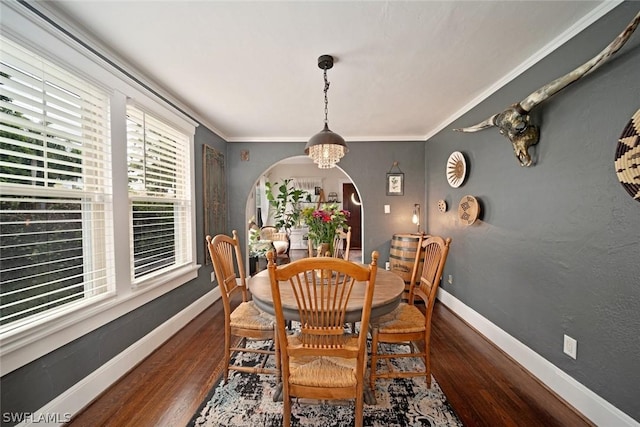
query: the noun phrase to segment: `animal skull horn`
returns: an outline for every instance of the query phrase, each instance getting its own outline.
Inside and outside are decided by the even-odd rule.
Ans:
[[[615,54],[627,41],[640,23],[640,11],[627,26],[622,33],[597,55],[589,61],[566,74],[543,86],[518,103],[512,105],[502,112],[494,115],[480,123],[469,127],[454,129],[461,132],[474,132],[495,126],[499,128],[499,132],[511,141],[516,156],[521,166],[530,166],[532,162],[531,157],[528,152],[529,147],[538,143],[539,137],[539,131],[538,127],[529,123],[529,112],[536,106],[550,97],[581,78],[597,69]]]

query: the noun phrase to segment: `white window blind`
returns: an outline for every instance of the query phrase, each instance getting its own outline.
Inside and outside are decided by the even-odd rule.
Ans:
[[[323,184],[323,179],[320,177],[293,177],[292,181],[294,188],[301,189],[307,191],[312,194],[314,194],[315,188],[318,187],[322,188]]]
[[[111,189],[109,133],[109,97],[105,92],[5,38],[0,39],[0,332],[39,319],[79,304],[87,304],[106,294],[113,284],[113,247],[111,223]]]
[[[170,269],[184,265],[191,261],[191,200],[189,182],[189,150],[190,138],[170,125],[130,104],[127,108],[127,142],[129,193],[133,244],[131,255],[134,268],[132,280],[151,275],[157,275]]]

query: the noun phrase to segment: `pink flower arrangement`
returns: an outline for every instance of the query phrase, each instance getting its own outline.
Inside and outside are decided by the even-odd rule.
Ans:
[[[337,205],[333,204],[328,204],[317,210],[310,208],[306,208],[301,212],[306,224],[309,228],[309,238],[316,243],[327,243],[331,246],[338,229],[346,229],[348,220],[350,216],[350,211],[338,209]]]

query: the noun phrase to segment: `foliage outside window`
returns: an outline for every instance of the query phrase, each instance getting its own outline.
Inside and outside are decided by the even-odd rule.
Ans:
[[[149,114],[134,104],[127,107],[127,117],[116,118],[127,131],[126,158],[113,159],[111,141],[111,95],[101,88],[47,60],[7,38],[0,37],[0,333],[12,331],[35,322],[44,323],[53,316],[87,305],[116,292],[113,169],[128,168],[130,235],[118,237],[129,241],[132,284],[193,263],[190,153],[190,137],[160,118]]]
[[[112,257],[110,148],[109,141],[109,97],[104,91],[71,74],[5,38],[0,38],[0,101],[0,241],[0,331],[39,318],[72,303],[88,303],[110,290],[113,283],[113,267],[108,261]]]
[[[131,230],[133,237],[132,263],[134,267],[133,275],[135,279],[188,263],[191,258],[191,235],[189,223],[191,205],[188,181],[188,151],[189,137],[138,108],[134,106],[127,106],[127,144],[129,195],[132,218]]]

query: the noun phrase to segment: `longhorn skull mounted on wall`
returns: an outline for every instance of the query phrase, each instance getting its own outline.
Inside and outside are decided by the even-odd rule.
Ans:
[[[640,22],[640,11],[620,35],[596,56],[589,61],[563,76],[547,84],[535,91],[518,103],[512,105],[502,112],[492,116],[482,122],[472,126],[453,130],[464,132],[475,132],[494,126],[498,127],[500,133],[511,141],[516,157],[522,166],[530,166],[532,162],[528,149],[539,142],[539,130],[537,126],[530,124],[529,112],[536,106],[564,88],[597,69],[616,53],[628,40]]]

